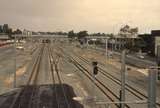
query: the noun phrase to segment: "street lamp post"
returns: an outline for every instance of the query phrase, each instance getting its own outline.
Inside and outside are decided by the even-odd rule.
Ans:
[[[149,69],[149,78],[148,91],[148,98],[149,96],[148,100],[149,104],[148,102],[148,108],[156,108],[156,69],[152,68],[154,69]]]
[[[115,36],[115,45],[114,48],[116,52],[117,49],[117,38]]]
[[[106,39],[106,55],[108,59],[108,39]]]
[[[123,50],[122,55],[122,59],[121,60],[122,64],[121,65],[121,85],[120,96],[120,100],[121,102],[125,102],[125,77],[126,69],[125,60],[126,52],[127,51]],[[120,106],[120,108],[125,108],[125,104],[123,103],[121,103]]]

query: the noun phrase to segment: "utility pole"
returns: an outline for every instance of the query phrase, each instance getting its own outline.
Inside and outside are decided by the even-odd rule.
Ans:
[[[89,46],[89,41],[87,37],[87,50]]]
[[[149,75],[148,80],[149,78],[148,87],[148,100],[149,104],[148,102],[148,108],[156,108],[156,79],[158,82],[158,74],[160,70],[159,67],[160,69],[160,46],[157,46],[157,67],[150,68],[149,71]]]
[[[120,97],[120,101],[123,103],[120,103],[120,108],[125,108],[125,103],[122,102],[125,102],[125,76],[126,68],[125,61],[126,51],[124,50],[122,51],[121,64],[121,84]]]
[[[115,36],[115,45],[114,48],[116,52],[117,49],[117,38]]]
[[[14,64],[15,68],[14,75],[13,88],[16,88],[16,55],[17,57],[16,50],[16,36],[15,34],[14,41],[14,52],[15,54],[14,61],[15,59]]]
[[[95,51],[96,49],[96,40],[98,39],[95,39],[94,43]]]
[[[112,38],[112,46],[111,44],[112,50],[111,48],[112,52],[113,54],[113,48],[114,44],[113,46],[114,40]]]
[[[154,68],[150,68],[149,71],[149,83],[148,87],[149,85],[148,90],[148,100],[149,104],[148,102],[148,108],[156,108],[156,70],[158,69]]]
[[[160,62],[160,46],[157,46],[157,66],[159,67],[154,67],[149,69],[149,75],[148,80],[149,78],[148,87],[148,100],[149,104],[148,102],[148,108],[156,108],[156,81],[158,78],[157,79],[159,70]]]
[[[157,48],[157,63],[158,67],[157,76],[157,82],[159,82],[160,80],[160,45],[158,45]]]
[[[108,39],[106,39],[106,55],[108,59]]]

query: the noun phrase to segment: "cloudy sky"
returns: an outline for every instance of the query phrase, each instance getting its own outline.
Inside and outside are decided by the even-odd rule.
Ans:
[[[160,0],[0,0],[0,24],[8,23],[13,27],[17,27],[22,29],[25,28],[31,30],[40,31],[38,30],[45,31],[57,31],[61,30],[66,31],[73,29],[76,31],[83,30],[87,30],[90,32],[104,32],[106,33],[117,32],[119,27],[125,24],[129,24],[134,27],[139,27],[139,30],[141,33],[148,32],[153,29],[160,29]]]

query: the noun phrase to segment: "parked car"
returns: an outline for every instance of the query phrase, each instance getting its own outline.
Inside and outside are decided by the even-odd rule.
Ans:
[[[146,58],[142,55],[139,55],[138,58],[142,59]]]
[[[22,46],[17,46],[16,49],[20,50],[24,50],[24,47]]]

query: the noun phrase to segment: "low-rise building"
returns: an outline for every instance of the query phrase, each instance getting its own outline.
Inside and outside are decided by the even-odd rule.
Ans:
[[[160,44],[160,30],[153,30],[152,29],[151,34],[140,34],[139,37],[140,38],[145,42],[146,46],[144,47],[144,51],[151,54],[151,55],[156,56],[157,54],[157,46],[159,46]]]

